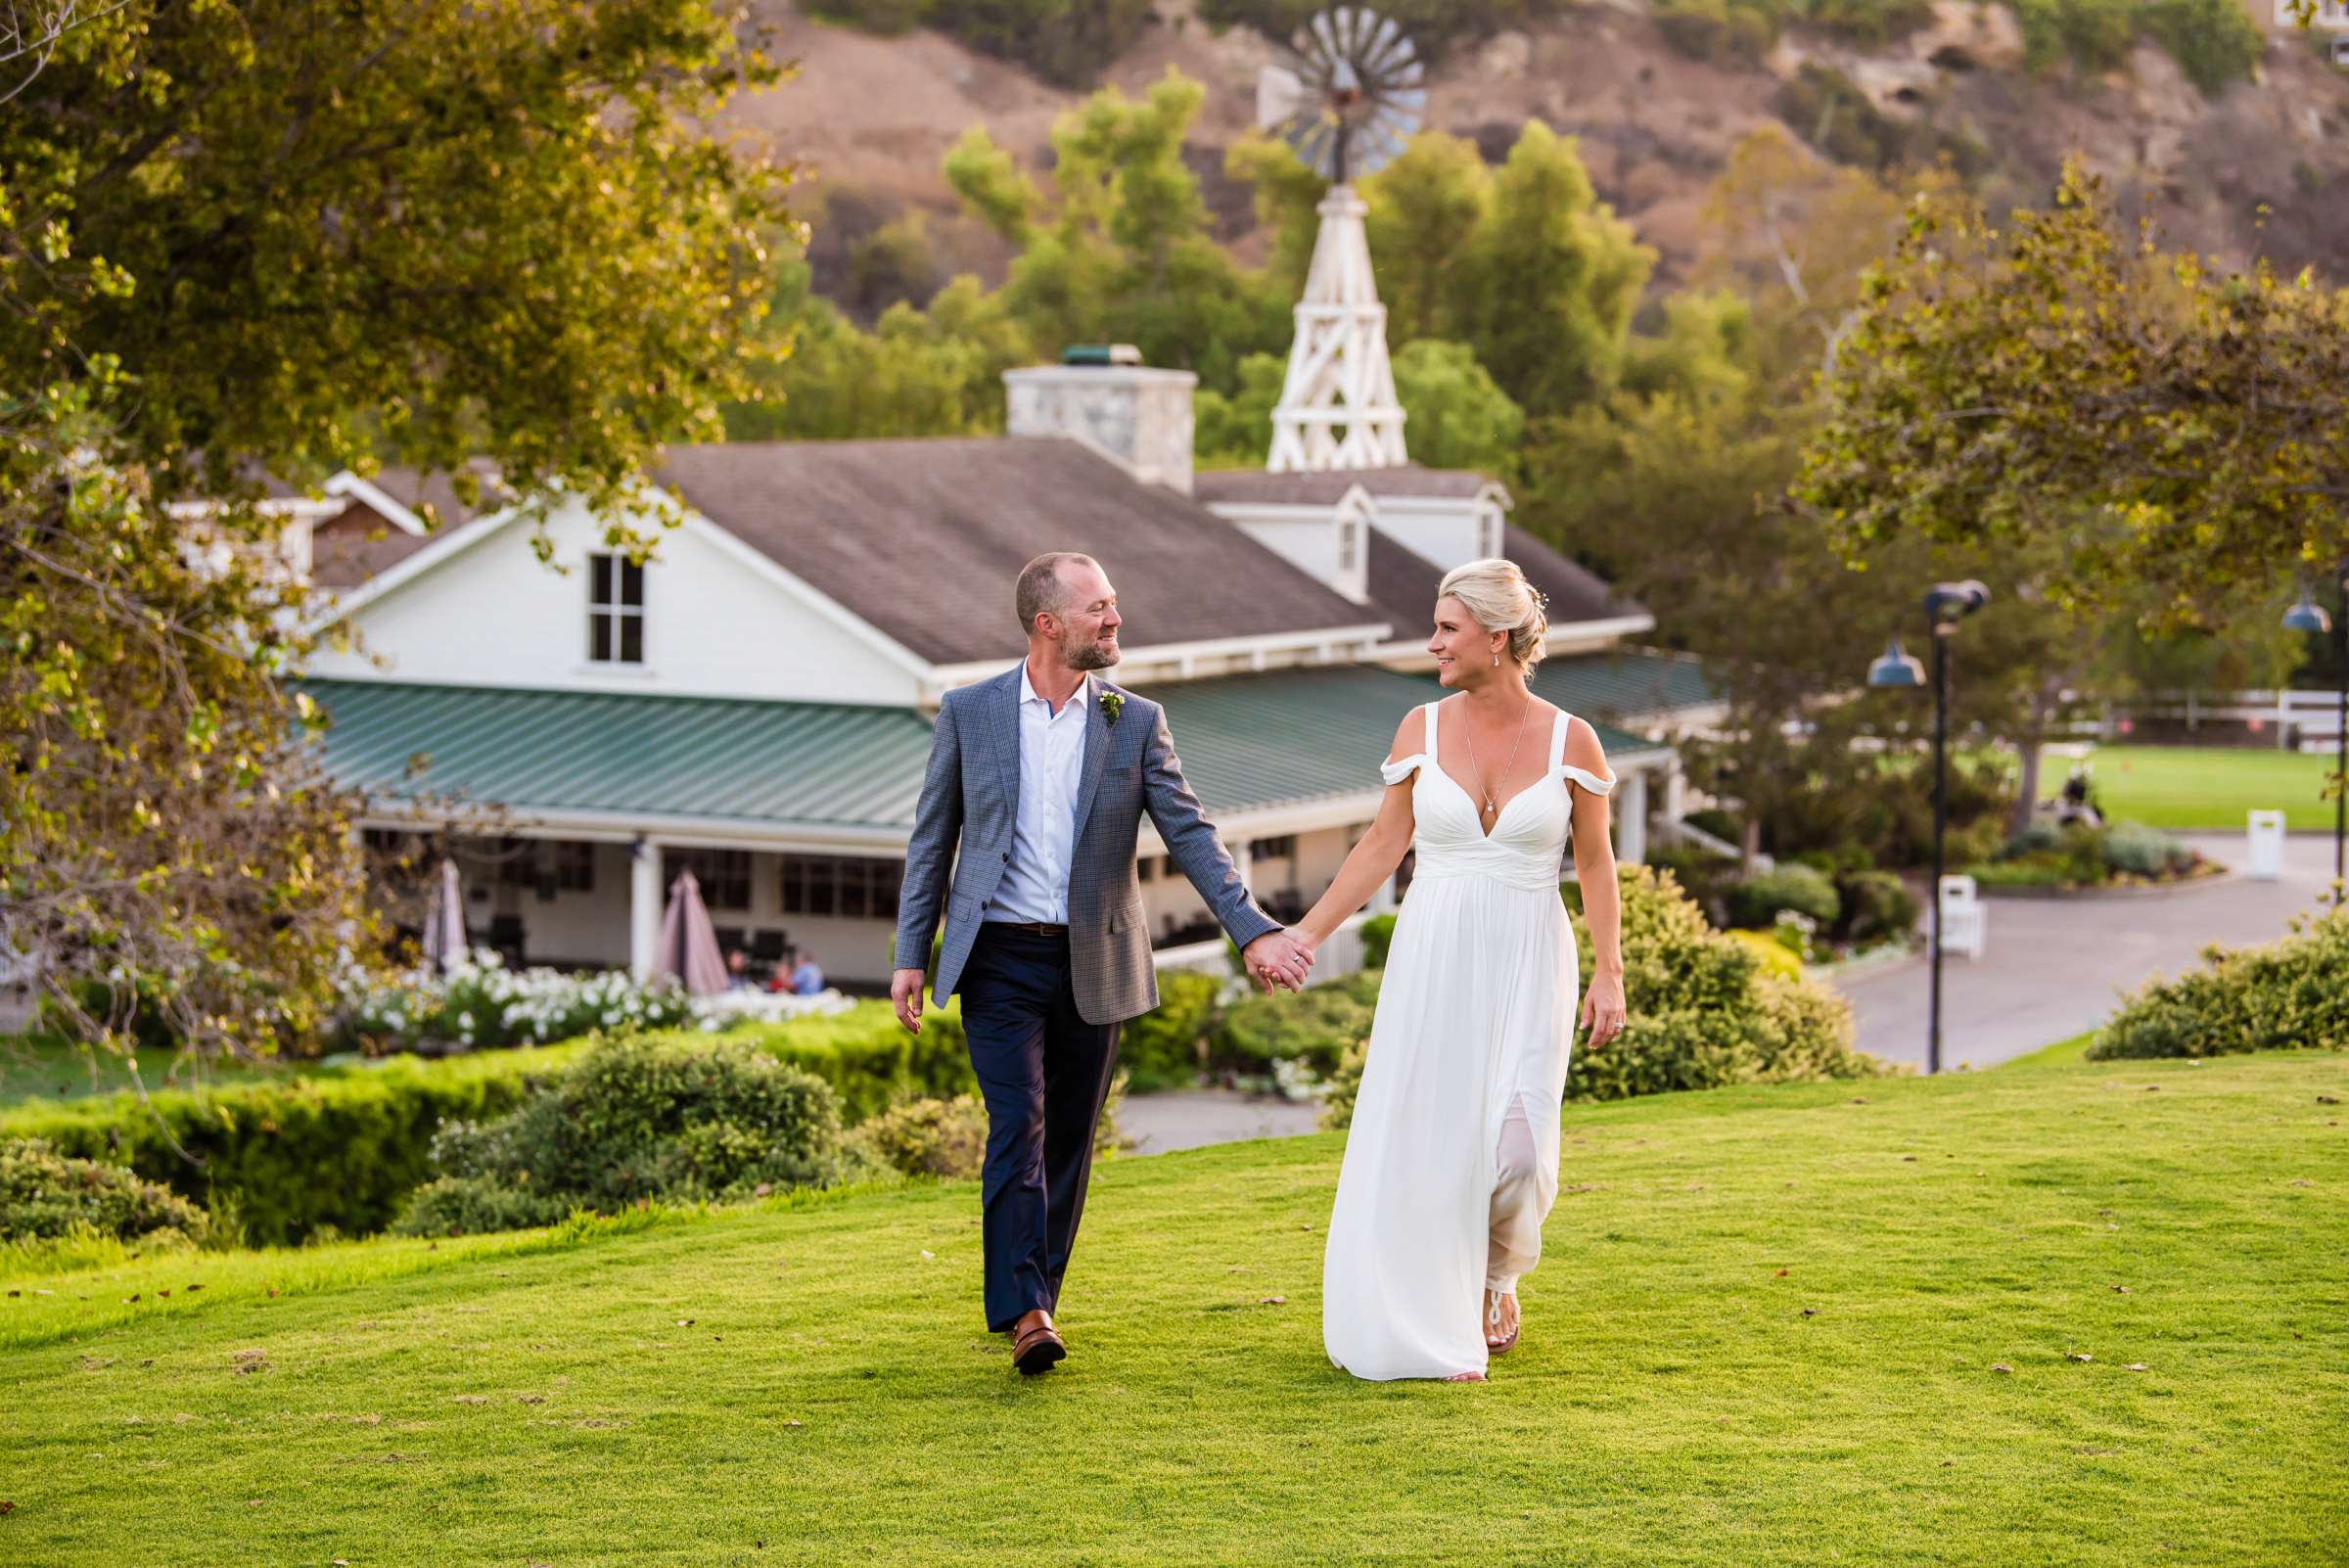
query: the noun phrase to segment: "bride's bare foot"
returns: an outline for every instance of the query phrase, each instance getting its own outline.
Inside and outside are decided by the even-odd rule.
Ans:
[[[1468,1371],[1449,1376],[1445,1381],[1457,1383],[1487,1381],[1486,1373],[1475,1371]]]
[[[1500,1296],[1489,1290],[1485,1294],[1485,1335],[1489,1353],[1495,1355],[1505,1354],[1517,1342],[1521,1325],[1520,1305],[1514,1292]]]

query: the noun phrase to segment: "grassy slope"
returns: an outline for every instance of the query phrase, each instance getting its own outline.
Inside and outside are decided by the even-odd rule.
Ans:
[[[2329,830],[2335,809],[2323,794],[2332,759],[2272,750],[2139,746],[2099,746],[2091,756],[2096,799],[2109,820],[2135,820],[2165,829],[2244,830],[2250,808],[2282,808],[2289,830]],[[2068,768],[2062,759],[2052,759],[2043,773],[2042,794],[2050,800],[2060,793]]]
[[[914,1188],[680,1219],[573,1243],[364,1244],[8,1281],[1,1307],[3,1559],[22,1562],[678,1563],[2321,1563],[2349,1553],[2349,1131],[2341,1127],[2349,1059],[2315,1057],[2074,1067],[1863,1084],[1742,1089],[1569,1109],[1564,1180],[1543,1268],[1527,1281],[1528,1339],[1485,1387],[1358,1384],[1329,1369],[1318,1346],[1319,1254],[1340,1144],[1329,1136],[1216,1148],[1103,1166],[1064,1314],[1076,1360],[1024,1385],[978,1323],[979,1238],[971,1187]]]

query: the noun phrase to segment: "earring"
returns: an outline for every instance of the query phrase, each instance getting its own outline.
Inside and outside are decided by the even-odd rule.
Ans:
[[[1497,652],[1493,657],[1492,663],[1497,669],[1500,661]]]

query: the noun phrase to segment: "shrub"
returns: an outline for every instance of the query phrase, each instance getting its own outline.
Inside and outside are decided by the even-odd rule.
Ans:
[[[733,1200],[798,1186],[832,1184],[857,1166],[843,1142],[837,1097],[825,1083],[739,1040],[675,1042],[635,1037],[599,1041],[569,1074],[533,1091],[514,1113],[493,1122],[452,1122],[434,1140],[431,1159],[439,1176],[417,1190],[395,1227],[408,1234],[435,1235],[553,1223],[576,1209],[608,1215],[647,1200],[675,1203]]]
[[[1775,934],[1747,930],[1733,930],[1725,934],[1745,945],[1753,954],[1762,969],[1789,978],[1800,978],[1804,967],[1802,957],[1781,941]]]
[[[2159,830],[2133,821],[2112,824],[2103,834],[2101,845],[2102,862],[2113,871],[2153,878],[2185,869],[2192,864],[2195,854],[2188,847]]]
[[[1121,1035],[1120,1058],[1142,1090],[1187,1084],[1198,1074],[1204,1062],[1204,1043],[1213,1027],[1222,982],[1211,975],[1172,970],[1159,977],[1160,1005],[1154,1010],[1128,1022]]]
[[[973,1179],[982,1173],[989,1121],[984,1106],[975,1095],[961,1095],[949,1100],[930,1098],[907,1102],[860,1125],[850,1135],[852,1145],[872,1163],[911,1175]]]
[[[886,35],[899,34],[918,24],[931,26],[977,50],[1020,65],[1047,82],[1070,88],[1091,87],[1108,65],[1138,39],[1153,14],[1148,0],[815,0],[811,14]]]
[[[2312,919],[2295,920],[2290,935],[2265,945],[2228,950],[2214,946],[2205,950],[2205,966],[2169,981],[2153,980],[2130,996],[2098,1033],[2088,1053],[2092,1059],[2188,1057],[2285,1048],[2349,1048],[2349,914],[2337,908]]]
[[[326,1226],[349,1235],[371,1232],[387,1225],[409,1191],[429,1176],[431,1140],[444,1119],[495,1117],[519,1103],[530,1084],[569,1065],[581,1051],[576,1045],[485,1053],[433,1062],[400,1056],[342,1073],[328,1072],[281,1082],[221,1085],[203,1092],[152,1091],[144,1104],[132,1093],[66,1102],[31,1102],[0,1114],[0,1134],[41,1136],[69,1154],[120,1164],[203,1206],[232,1209],[250,1245],[297,1244]]]
[[[432,1141],[444,1120],[491,1120],[515,1108],[537,1084],[571,1067],[591,1043],[585,1039],[552,1046],[478,1052],[432,1060],[402,1055],[281,1082],[220,1085],[202,1094],[167,1091],[65,1102],[34,1102],[0,1113],[0,1133],[46,1137],[70,1154],[121,1163],[202,1205],[233,1208],[252,1245],[293,1245],[326,1226],[350,1236],[371,1233],[389,1224],[409,1192],[433,1176]],[[904,1033],[886,1002],[875,999],[837,1014],[743,1028],[723,1037],[824,1081],[852,1125],[908,1098],[952,1096],[975,1087],[957,1006],[927,1015],[919,1038]],[[713,1037],[683,1030],[656,1038],[669,1043],[708,1042]],[[193,1165],[174,1152],[175,1141],[197,1160]]]
[[[1864,870],[1843,876],[1837,884],[1843,911],[1840,933],[1844,939],[1859,945],[1886,939],[1906,939],[1914,932],[1920,912],[1920,901],[1897,874],[1885,871]]]
[[[1253,993],[1233,1003],[1225,1012],[1214,1036],[1213,1054],[1218,1064],[1255,1073],[1268,1072],[1280,1061],[1302,1062],[1317,1077],[1326,1078],[1335,1073],[1348,1046],[1368,1036],[1378,982],[1376,974],[1367,972],[1294,992]]]
[[[1643,865],[1621,866],[1622,933],[1629,1027],[1603,1047],[1577,1046],[1566,1089],[1570,1097],[1596,1099],[1751,1082],[1876,1076],[1884,1065],[1854,1050],[1850,1004],[1820,984],[1769,972],[1744,942],[1711,930],[1691,900]],[[1587,928],[1576,923],[1584,975],[1591,973],[1592,952]]]
[[[1878,1076],[1889,1070],[1874,1058],[1854,1051],[1850,1004],[1822,986],[1778,972],[1751,945],[1772,941],[1765,935],[1716,933],[1677,885],[1642,864],[1619,867],[1626,992],[1631,1021],[1625,1033],[1601,1048],[1576,1043],[1566,1090],[1571,1098],[1600,1099],[1742,1083]],[[1324,1126],[1343,1126],[1359,1084],[1362,1053],[1349,1053],[1329,1086]],[[1593,954],[1586,927],[1575,922],[1583,975],[1590,974]],[[1581,889],[1570,885],[1566,901],[1579,912]]]
[[[1742,929],[1766,929],[1774,925],[1780,910],[1791,910],[1831,929],[1841,916],[1841,899],[1827,874],[1803,864],[1782,864],[1771,871],[1758,873],[1728,887],[1726,894],[1731,925]]]
[[[2035,820],[2009,838],[1997,855],[2000,860],[2013,860],[2053,852],[2060,847],[2063,837],[2062,828],[2050,821]]]
[[[1385,968],[1398,916],[1393,913],[1385,913],[1365,918],[1359,932],[1364,970],[1377,971]]]
[[[118,1166],[67,1155],[40,1138],[9,1137],[0,1140],[0,1241],[45,1240],[91,1235],[199,1243],[210,1238],[208,1216],[188,1200]]]

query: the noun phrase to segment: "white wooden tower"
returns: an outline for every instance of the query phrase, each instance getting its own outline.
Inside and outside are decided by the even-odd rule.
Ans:
[[[1377,295],[1363,222],[1367,207],[1349,184],[1334,185],[1318,206],[1319,227],[1305,291],[1294,310],[1296,329],[1281,398],[1272,415],[1273,431],[1267,467],[1274,473],[1389,467],[1405,464],[1405,412],[1397,397],[1386,340],[1386,311]]]
[[[1350,183],[1354,176],[1374,171],[1402,151],[1424,106],[1423,69],[1410,43],[1395,23],[1361,7],[1340,6],[1314,16],[1294,37],[1285,64],[1265,67],[1258,84],[1258,121],[1283,135],[1307,164],[1333,182],[1317,209],[1320,223],[1304,294],[1295,307],[1296,329],[1281,398],[1273,413],[1267,468],[1273,472],[1367,469],[1405,464],[1405,414],[1397,396],[1386,341],[1386,311],[1378,300],[1363,222],[1366,208]]]

